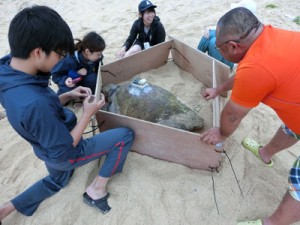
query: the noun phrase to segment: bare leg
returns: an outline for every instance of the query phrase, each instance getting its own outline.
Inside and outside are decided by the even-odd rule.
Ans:
[[[10,202],[8,202],[6,203],[0,207],[0,221],[1,221],[12,212],[16,210],[16,209],[12,203]]]
[[[139,45],[135,45],[133,46],[125,53],[124,57],[126,57],[134,54],[140,51],[141,51],[141,47]]]
[[[93,199],[95,200],[99,199],[103,197],[107,194],[106,186],[109,179],[110,178],[100,177],[102,176],[97,176],[93,181],[87,188],[86,191],[89,196]]]
[[[106,187],[109,178],[105,178],[103,177],[97,176],[91,184],[86,190],[87,194],[94,200],[99,199],[103,197],[107,194]],[[9,203],[6,203],[0,207],[0,221],[1,221],[12,212],[16,210],[16,209],[12,203],[11,202],[7,202]]]
[[[294,223],[300,220],[300,213],[299,215],[300,209],[300,202],[296,200],[287,192],[284,197],[278,208],[276,210],[271,216],[265,219],[263,224],[266,225],[289,225]]]
[[[292,136],[288,135],[285,133],[284,132],[280,126],[276,133],[269,143],[264,146],[260,149],[259,154],[261,158],[265,163],[269,163],[273,155],[284,149],[285,149],[295,144],[298,140]]]

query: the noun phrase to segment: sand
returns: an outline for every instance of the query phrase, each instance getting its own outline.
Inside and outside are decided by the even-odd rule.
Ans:
[[[130,152],[122,174],[118,174],[111,179],[108,186],[111,195],[109,202],[112,208],[110,213],[103,215],[82,202],[82,193],[97,173],[99,162],[94,162],[77,169],[69,185],[54,196],[44,201],[32,217],[26,217],[16,212],[12,213],[4,220],[2,224],[21,225],[72,225],[86,224],[123,225],[183,225],[211,224],[230,225],[239,220],[261,218],[272,213],[280,202],[287,189],[287,176],[292,163],[300,153],[299,144],[279,153],[273,158],[275,165],[271,169],[266,167],[252,155],[243,149],[240,143],[245,136],[254,138],[263,144],[267,143],[281,123],[273,111],[262,104],[250,112],[233,135],[227,140],[225,149],[231,161],[241,188],[241,193],[226,155],[222,160],[222,165],[219,172],[202,171]],[[36,0],[35,4],[50,6],[59,12],[71,27],[74,37],[80,38],[87,32],[93,30],[100,33],[107,42],[104,64],[114,61],[117,53],[127,36],[132,23],[136,19],[138,0],[88,0],[84,1]],[[47,174],[43,162],[37,159],[28,143],[23,140],[11,127],[6,117],[0,120],[0,204],[4,203]],[[230,8],[230,4],[239,1],[215,0],[187,0],[183,1],[157,0],[152,2],[158,5],[157,14],[161,19],[168,34],[175,37],[193,47],[197,46],[203,32],[207,26],[214,26],[217,20]],[[286,29],[299,31],[300,26],[292,21],[300,13],[300,2],[289,0],[262,0],[257,3],[257,15],[262,22]],[[19,9],[30,4],[30,1],[21,0],[0,1],[0,44],[1,56],[9,52],[7,37],[9,22]],[[201,96],[197,86],[190,85],[190,90],[194,88],[193,95],[184,97],[189,104],[196,107]],[[172,80],[168,87],[181,95],[185,93],[180,85],[190,82],[184,80]],[[277,6],[274,10],[265,6],[271,3]],[[163,81],[155,77],[151,81],[159,83]],[[5,111],[0,107],[0,113]]]

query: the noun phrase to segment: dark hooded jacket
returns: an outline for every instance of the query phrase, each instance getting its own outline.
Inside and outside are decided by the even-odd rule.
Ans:
[[[77,71],[83,68],[87,69],[87,74],[93,73],[97,73],[99,65],[103,65],[103,54],[100,59],[95,62],[87,61],[83,58],[82,52],[75,51],[74,55],[67,55],[65,59],[59,61],[51,71],[52,75],[52,79],[54,83],[55,83],[59,86],[65,86],[65,81],[69,76],[68,74],[70,70]]]
[[[144,31],[144,24],[142,18],[137,19],[133,24],[131,29],[130,32],[129,36],[125,42],[123,46],[126,46],[127,51],[131,46],[132,46],[136,39],[139,45],[141,45],[142,49],[144,49],[143,43],[145,42],[149,42],[151,47],[152,46],[156,45],[165,41],[166,33],[164,28],[158,16],[155,16],[155,17],[152,23],[149,31],[147,35]]]
[[[14,69],[10,66],[10,62],[11,58],[6,56],[0,59],[0,101],[6,112],[8,120],[17,133],[31,144],[37,157],[45,161],[54,163],[57,162],[64,162],[75,157],[77,151],[73,146],[73,139],[70,132],[76,124],[77,120],[74,113],[61,105],[58,97],[54,91],[48,86],[49,82],[50,74],[31,75]]]

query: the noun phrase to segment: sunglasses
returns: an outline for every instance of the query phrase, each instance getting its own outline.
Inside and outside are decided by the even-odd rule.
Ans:
[[[254,28],[255,30],[254,34],[256,32],[259,27],[261,23],[258,20],[245,34],[238,39],[236,40],[229,40],[219,45],[215,45],[215,48],[218,50],[224,45],[230,42],[230,41],[238,43],[240,43],[242,39],[246,38],[251,32]]]

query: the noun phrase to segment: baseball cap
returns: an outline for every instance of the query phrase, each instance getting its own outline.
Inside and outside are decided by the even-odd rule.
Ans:
[[[142,0],[144,1],[141,1],[138,7],[138,11],[141,13],[145,11],[150,8],[156,8],[157,6],[152,4],[151,2],[147,0]]]

